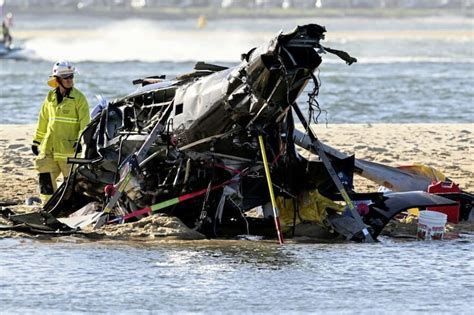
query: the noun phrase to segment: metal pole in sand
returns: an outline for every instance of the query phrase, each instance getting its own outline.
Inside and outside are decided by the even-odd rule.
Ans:
[[[273,211],[274,219],[276,230],[279,242],[279,244],[283,244],[284,240],[281,231],[279,216],[278,211],[276,206],[276,202],[273,189],[270,173],[268,162],[262,135],[258,136],[264,167],[267,181],[269,192],[271,198],[271,202]]]

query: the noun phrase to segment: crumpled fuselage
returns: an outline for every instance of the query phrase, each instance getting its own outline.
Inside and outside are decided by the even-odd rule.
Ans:
[[[247,217],[245,213],[257,207],[264,207],[270,200],[257,137],[263,136],[271,170],[271,177],[276,196],[295,199],[305,191],[317,190],[329,197],[337,199],[338,192],[322,162],[310,162],[297,153],[293,137],[295,125],[292,109],[308,82],[314,79],[313,74],[322,61],[317,51],[325,49],[320,44],[326,30],[322,26],[310,24],[298,27],[290,33],[280,34],[264,46],[253,49],[244,55],[241,63],[233,68],[198,63],[193,71],[168,81],[149,78],[141,79],[142,85],[135,92],[109,103],[92,121],[83,134],[84,150],[82,158],[74,160],[79,164],[67,186],[57,192],[45,209],[55,214],[70,214],[90,202],[98,202],[104,205],[109,201],[108,188],[115,188],[124,176],[122,171],[126,164],[133,174],[111,214],[121,218],[129,216],[138,210],[154,208],[159,212],[177,216],[188,226],[200,230],[210,237],[235,235],[244,233],[274,235],[271,217],[260,220]],[[394,214],[380,215],[386,199],[376,194],[371,196],[376,207],[364,218],[375,237]],[[332,156],[331,161],[335,170],[350,179],[345,184],[347,190],[352,191],[353,161],[344,161]],[[162,127],[142,160],[137,160],[135,155],[150,138],[150,132],[158,124]],[[349,239],[361,231],[351,231]]]

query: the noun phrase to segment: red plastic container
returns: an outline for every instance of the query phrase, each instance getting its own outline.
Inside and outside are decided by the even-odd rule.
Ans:
[[[452,193],[461,192],[458,185],[453,182],[445,182],[439,181],[441,182],[434,182],[428,186],[428,193],[440,193],[442,197],[442,193]],[[448,218],[447,217],[448,222],[457,224],[459,222],[460,210],[460,203],[461,202],[457,201],[457,205],[453,206],[430,207],[425,210],[441,212],[447,214]]]

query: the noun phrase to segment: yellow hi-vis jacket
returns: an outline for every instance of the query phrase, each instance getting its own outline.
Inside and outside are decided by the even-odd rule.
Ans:
[[[75,151],[74,144],[77,142],[80,135],[90,121],[89,106],[85,97],[80,91],[73,87],[70,92],[69,96],[65,96],[60,104],[58,104],[56,90],[51,90],[44,101],[40,112],[35,137],[34,135],[33,143],[39,146],[40,153],[38,158],[41,158],[48,154],[53,156],[54,160],[65,160],[69,157],[73,156]]]

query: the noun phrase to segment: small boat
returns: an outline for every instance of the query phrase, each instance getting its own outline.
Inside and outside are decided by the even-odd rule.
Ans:
[[[28,55],[25,52],[27,51],[22,47],[17,47],[13,44],[11,44],[7,46],[2,42],[0,42],[0,59],[14,59],[18,60],[23,59],[28,59]]]

